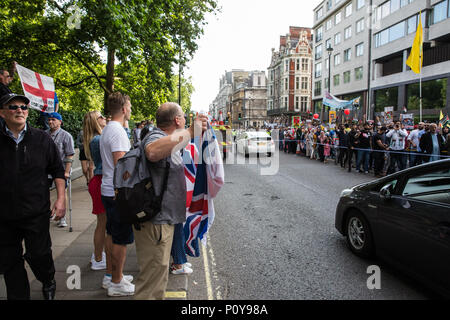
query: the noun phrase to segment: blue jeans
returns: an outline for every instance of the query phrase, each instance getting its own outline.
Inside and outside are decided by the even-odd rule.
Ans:
[[[183,229],[183,225],[181,222],[180,224],[176,224],[174,230],[174,234],[171,251],[171,254],[173,258],[173,263],[176,264],[183,264],[187,262],[187,260],[185,250],[185,238]]]
[[[362,161],[364,161],[363,166],[365,172],[368,172],[369,170],[369,161],[370,151],[368,150],[358,150],[357,153],[357,157],[356,170],[358,171],[360,170],[361,162]]]

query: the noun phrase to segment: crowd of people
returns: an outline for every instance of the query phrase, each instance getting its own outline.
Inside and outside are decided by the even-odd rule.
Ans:
[[[183,224],[186,219],[186,189],[183,163],[180,159],[182,150],[194,136],[206,130],[207,116],[199,115],[188,128],[181,107],[175,103],[166,103],[160,106],[156,113],[156,126],[150,121],[140,122],[132,132],[127,128],[131,115],[131,102],[128,96],[115,92],[108,97],[107,104],[109,113],[106,118],[98,111],[88,112],[84,117],[82,130],[76,140],[80,153],[80,160],[92,202],[92,214],[96,215],[97,221],[93,239],[93,251],[90,261],[92,270],[106,270],[100,286],[106,289],[108,296],[127,296],[134,295],[136,299],[164,299],[169,274],[188,274],[193,272],[191,264],[187,262],[184,242]],[[63,129],[63,118],[57,111],[45,115],[47,130],[35,129],[27,122],[30,100],[25,96],[12,93],[8,87],[11,78],[5,70],[0,70],[0,149],[0,164],[11,169],[0,171],[0,198],[4,204],[0,209],[0,274],[4,275],[8,300],[30,300],[30,286],[24,264],[25,259],[40,282],[44,299],[54,300],[56,291],[55,271],[49,227],[50,220],[56,220],[59,227],[66,227],[66,190],[71,174],[73,158],[75,154],[73,136]],[[161,175],[159,164],[166,162],[170,164],[167,186],[167,196],[163,197],[161,212],[154,218],[137,226],[121,223],[115,200],[113,177],[115,165],[133,147],[143,146],[153,176],[158,182]],[[132,276],[123,274],[127,248],[132,243],[136,244],[139,275],[135,282]],[[55,185],[57,196],[52,207],[50,201],[50,188]],[[22,245],[25,241],[25,255]]]
[[[353,122],[338,125],[337,129],[319,124],[304,124],[297,128],[289,127],[279,127],[279,150],[288,153],[297,154],[326,163],[327,161],[332,160],[350,172],[353,168],[358,172],[366,174],[371,172],[377,177],[381,177],[391,173],[431,161],[450,158],[450,138],[448,126],[442,127],[435,123],[421,122],[411,130],[407,130],[399,120],[385,125],[380,123],[368,122],[361,124]],[[274,129],[268,129],[269,134]]]

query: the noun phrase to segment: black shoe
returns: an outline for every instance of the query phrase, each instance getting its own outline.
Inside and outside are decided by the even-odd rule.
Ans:
[[[56,281],[53,279],[50,283],[46,284],[43,285],[42,291],[44,299],[45,300],[55,300],[56,285]]]

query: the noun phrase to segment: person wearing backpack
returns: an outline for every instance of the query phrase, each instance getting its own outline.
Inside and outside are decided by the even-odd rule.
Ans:
[[[168,279],[170,258],[175,225],[186,222],[186,187],[184,167],[180,151],[196,136],[200,136],[207,128],[207,115],[198,115],[189,128],[185,129],[185,123],[184,112],[177,103],[165,103],[159,107],[156,113],[157,128],[150,132],[142,142],[148,162],[156,193],[160,195],[167,168],[167,162],[169,166],[169,174],[167,180],[167,190],[163,193],[161,212],[151,220],[141,223],[139,230],[134,227],[137,259],[139,267],[139,274],[136,281],[136,292],[134,298],[138,300],[149,300],[164,299]]]
[[[112,274],[106,274],[103,280],[103,287],[108,289],[107,296],[129,296],[134,294],[135,286],[131,282],[133,276],[123,276],[123,270],[126,258],[127,245],[134,243],[133,231],[130,224],[121,223],[114,198],[115,194],[113,178],[115,166],[120,158],[121,158],[130,150],[131,146],[127,133],[124,129],[126,122],[130,119],[131,113],[131,104],[129,96],[121,94],[120,92],[116,92],[109,95],[107,102],[108,111],[111,116],[111,120],[103,130],[100,140],[100,151],[102,162],[102,172],[101,195],[102,202],[106,211],[106,230],[107,234],[106,241],[106,252],[107,270],[111,270]],[[111,261],[111,267],[108,265]]]

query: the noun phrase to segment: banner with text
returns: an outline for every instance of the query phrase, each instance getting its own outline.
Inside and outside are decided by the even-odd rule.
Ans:
[[[26,97],[30,99],[30,106],[31,108],[45,112],[54,112],[55,96],[55,88],[53,78],[40,74],[17,64],[16,66],[22,85],[23,90]]]

